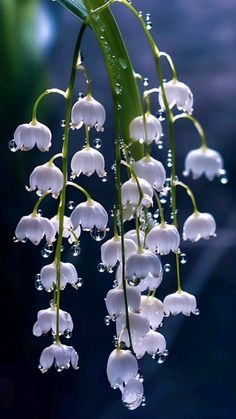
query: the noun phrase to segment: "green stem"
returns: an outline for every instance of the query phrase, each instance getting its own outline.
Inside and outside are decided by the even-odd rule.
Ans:
[[[87,86],[87,94],[88,96],[92,96],[91,82],[91,78],[86,67],[85,67],[80,64],[80,65],[77,66],[77,69],[81,71],[84,75],[86,80]]]
[[[87,150],[90,149],[90,134],[89,136],[90,132],[90,128],[86,126],[85,125],[86,140],[86,148]]]
[[[53,164],[54,160],[60,157],[62,157],[62,153],[58,153],[56,154],[49,160],[48,164],[51,165]]]
[[[37,121],[37,109],[40,102],[44,97],[50,94],[55,93],[62,95],[65,99],[66,97],[66,92],[62,90],[55,88],[51,88],[53,89],[48,89],[43,92],[36,100],[33,107],[32,114],[32,122],[34,125]]]
[[[175,122],[179,119],[188,119],[191,121],[192,121],[200,136],[202,144],[202,149],[205,150],[207,149],[207,145],[206,136],[205,132],[202,126],[196,118],[195,119],[192,115],[185,113],[181,113],[183,114],[177,115],[173,118],[174,123]]]
[[[197,206],[195,197],[192,191],[189,187],[189,186],[182,182],[179,181],[175,183],[177,185],[175,186],[180,186],[184,188],[187,192],[187,193],[190,197],[193,205],[194,213],[197,214],[199,213],[198,208]]]
[[[66,192],[68,173],[68,159],[69,137],[70,124],[73,93],[74,86],[77,67],[77,61],[80,49],[81,42],[86,26],[85,24],[82,24],[77,40],[74,52],[72,67],[71,71],[70,80],[68,88],[66,92],[66,105],[65,134],[65,138],[63,143],[62,154],[62,170],[64,178],[64,182],[60,197],[59,209],[58,212],[59,220],[58,237],[56,249],[55,254],[55,259],[57,274],[57,291],[56,306],[57,310],[56,315],[56,340],[59,344],[60,340],[59,333],[59,320],[60,298],[60,290],[61,274],[60,270],[61,256],[61,249],[63,232],[64,216],[66,201]]]
[[[181,283],[180,268],[179,254],[177,251],[176,256],[176,266],[177,276],[177,280],[178,292],[180,293],[182,290]]]
[[[165,221],[163,207],[162,207],[160,199],[156,191],[154,189],[154,196],[155,196],[159,211],[160,215],[161,223],[162,226],[165,226]]]
[[[94,202],[93,201],[90,195],[84,188],[77,184],[73,182],[69,181],[67,181],[66,185],[69,186],[71,186],[81,191],[86,197],[88,202],[90,203]]]
[[[177,79],[177,74],[175,66],[173,61],[170,55],[165,52],[160,52],[159,55],[159,57],[163,57],[162,56],[166,58],[170,66],[173,73],[173,80],[176,81]]]
[[[47,192],[44,192],[40,198],[39,198],[34,207],[32,213],[33,216],[36,216],[38,212],[38,208],[39,206],[46,196],[50,194],[50,191],[45,191]]]

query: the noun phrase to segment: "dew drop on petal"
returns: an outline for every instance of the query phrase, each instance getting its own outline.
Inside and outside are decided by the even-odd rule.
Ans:
[[[160,140],[159,140],[157,145],[158,149],[163,149],[163,142]]]
[[[41,281],[40,276],[41,275],[37,274],[35,277],[35,288],[39,291],[43,290],[44,288],[44,287]],[[39,275],[39,277],[37,276]]]
[[[83,285],[83,280],[80,276],[80,278],[78,278],[75,284],[75,285],[77,289],[82,287]]]
[[[101,273],[105,272],[106,269],[104,264],[103,263],[99,263],[97,266],[98,271]]]
[[[167,263],[167,264],[164,265],[164,271],[166,272],[170,272],[171,268],[171,265]]]
[[[146,87],[149,85],[149,79],[146,77],[144,77],[143,80],[143,86]]]
[[[157,116],[160,121],[164,121],[166,118],[166,111],[161,109],[159,111],[158,109]]]
[[[76,257],[77,256],[80,254],[81,250],[79,245],[77,244],[73,244],[70,249],[70,250],[72,254],[72,256]]]
[[[73,210],[75,207],[75,202],[73,201],[69,201],[67,204],[67,206],[69,210]]]
[[[91,230],[90,231],[90,235],[94,240],[99,242],[100,241],[104,239],[106,235],[106,230],[100,230],[95,227]]]
[[[187,257],[185,253],[181,253],[180,256],[180,263],[182,264],[186,264],[187,260]]]
[[[8,146],[10,151],[12,152],[16,152],[17,150],[17,145],[14,139],[10,141],[9,140]]]
[[[198,316],[199,314],[200,316],[200,310],[199,309],[195,309],[193,312],[193,314]]]
[[[98,138],[96,138],[93,140],[93,144],[96,149],[100,149],[102,145],[102,140]]]
[[[68,329],[67,328],[64,332],[64,335],[66,339],[67,339],[71,338],[72,334],[72,331]]]
[[[226,170],[223,169],[219,171],[219,175],[220,181],[222,184],[227,184],[229,180],[228,178],[228,174]]]
[[[104,322],[106,326],[109,326],[110,324],[110,319],[111,321],[110,316],[105,316],[104,318]]]
[[[161,364],[165,362],[166,358],[162,353],[158,358],[157,361],[158,364]]]
[[[41,254],[43,258],[47,258],[51,255],[50,254],[47,250],[46,251],[44,247],[41,251]]]
[[[65,120],[61,120],[60,122],[60,126],[64,128],[66,124],[66,121]]]
[[[107,182],[108,178],[106,171],[103,176],[101,178],[102,182],[105,182],[103,183]]]
[[[44,250],[50,254],[53,253],[54,249],[54,247],[52,243],[46,243],[44,247]]]

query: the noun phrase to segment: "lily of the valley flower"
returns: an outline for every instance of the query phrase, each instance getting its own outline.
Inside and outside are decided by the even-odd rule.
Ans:
[[[43,350],[41,354],[39,363],[39,367],[42,373],[44,373],[54,364],[57,371],[61,371],[64,369],[68,369],[71,365],[74,369],[78,369],[78,360],[79,358],[77,353],[73,347],[64,345],[60,343],[54,343]]]
[[[103,105],[96,100],[90,95],[88,95],[83,98],[81,98],[73,105],[72,110],[71,116],[72,122],[72,128],[76,128],[79,129],[83,124],[89,128],[95,127],[97,131],[103,131],[103,125],[105,121],[106,115]]]
[[[141,252],[137,252],[130,255],[127,260],[126,265],[126,277],[129,279],[144,279],[149,275],[157,279],[162,273],[162,268],[161,263],[159,257],[148,250],[144,250]]]
[[[133,119],[130,124],[129,128],[130,134],[130,138],[134,141],[138,141],[141,143],[151,144],[154,140],[157,144],[160,139],[161,139],[162,135],[162,127],[160,122],[154,115],[146,113],[144,118],[143,116],[139,116]]]
[[[76,230],[80,224],[83,230],[87,231],[91,230],[95,227],[101,231],[105,231],[107,226],[108,219],[108,215],[106,211],[103,206],[99,203],[95,201],[91,200],[86,200],[88,201],[78,204],[71,214],[70,219],[72,227]]]
[[[181,290],[182,291],[177,291],[174,293],[166,296],[163,302],[164,307],[164,311],[167,316],[171,315],[169,314],[176,315],[182,313],[188,317],[191,313],[195,314],[197,305],[195,296],[186,292]]]
[[[129,310],[129,321],[132,344],[133,343],[137,342],[140,338],[143,338],[147,334],[150,329],[150,327],[149,322],[147,318],[141,314],[138,314],[133,312]],[[118,317],[116,321],[116,329],[117,335],[121,341],[125,343],[128,347],[130,346],[129,335],[126,326],[126,314],[123,314]]]
[[[188,239],[192,241],[192,242],[196,242],[202,238],[205,239],[209,239],[211,235],[212,236],[215,236],[216,226],[215,220],[211,214],[207,213],[196,212],[192,214],[192,215],[188,217],[184,224],[183,229],[183,239],[186,240]]]
[[[171,252],[177,253],[179,247],[180,241],[180,237],[178,231],[174,225],[166,224],[162,224],[162,223],[152,229],[147,235],[146,242],[147,242],[147,246],[151,251],[156,252],[162,255],[166,255]]]
[[[125,233],[124,236],[127,239],[129,239],[135,242],[137,246],[137,233],[135,229],[132,230],[130,230]],[[142,245],[144,244],[145,234],[141,229],[139,232],[139,235],[140,241]]]
[[[135,179],[131,178],[122,185],[121,189],[122,199],[122,203],[124,207],[125,207],[130,204],[134,206],[136,206],[140,204],[145,206],[149,206],[152,205],[153,190],[151,186],[146,180],[141,178],[137,178],[141,191],[143,195],[142,199],[140,201],[140,193],[139,188]]]
[[[59,194],[63,187],[64,179],[63,175],[60,169],[55,166],[54,163],[49,162],[47,163],[36,167],[30,175],[28,191],[32,191],[38,188],[37,194],[40,195],[46,191],[50,191],[55,199],[59,196]]]
[[[168,82],[164,84],[165,93],[168,104],[171,109],[175,105],[177,106],[178,110],[182,110],[190,114],[192,113],[193,109],[193,95],[189,87],[185,84],[176,80],[173,80],[173,79]],[[162,93],[161,89],[159,89],[159,102],[162,109],[165,109]]]
[[[111,386],[115,388],[123,384],[123,382],[127,383],[130,379],[135,378],[138,372],[138,364],[136,359],[134,355],[128,350],[115,349],[111,353],[108,359],[107,368],[107,375]]]
[[[144,179],[154,188],[159,191],[163,188],[166,178],[166,172],[164,167],[160,161],[156,160],[150,156],[148,156],[144,157],[135,163],[134,168],[135,173],[139,178],[143,178]]]
[[[165,352],[166,348],[166,342],[165,338],[162,334],[151,329],[149,331],[144,338],[142,338],[136,342],[134,344],[134,351],[138,359],[142,358],[146,351],[149,355],[154,356],[157,354],[162,354]]]
[[[124,292],[123,288],[120,284],[119,286],[113,289],[109,290],[105,299],[106,307],[108,312],[111,317],[117,317],[125,313],[125,307]],[[128,307],[133,311],[138,311],[140,307],[141,296],[141,292],[138,288],[127,285],[126,287],[126,291]]]
[[[70,218],[66,216],[64,216],[63,227],[63,237],[68,239],[68,242],[71,244],[75,242],[80,236],[81,232],[81,230],[80,226],[76,227],[78,228],[72,232],[72,226],[70,222]],[[50,219],[50,221],[52,224],[56,233],[58,233],[59,227],[59,216],[57,215]]]
[[[85,148],[75,153],[71,160],[71,164],[72,176],[77,177],[82,173],[87,176],[91,176],[95,171],[99,177],[102,177],[106,174],[104,169],[105,163],[103,155],[97,150],[90,147],[85,147]]]
[[[163,303],[160,300],[153,296],[147,296],[143,295],[141,298],[141,314],[149,320],[150,325],[153,329],[157,329],[161,323],[163,319],[164,315]]]
[[[121,237],[119,236],[114,236],[113,238],[108,240],[104,243],[102,244],[101,249],[101,257],[102,263],[108,267],[113,267],[117,264],[118,260],[120,263],[122,259],[122,252]],[[134,241],[130,239],[124,238],[125,254],[126,258],[137,250],[137,247]]]
[[[47,126],[39,122],[29,122],[31,123],[20,124],[16,129],[14,135],[14,140],[16,144],[17,150],[25,151],[29,151],[36,145],[40,151],[45,152],[43,151],[48,151],[51,145],[51,140],[52,136],[51,132]]]
[[[44,236],[45,236],[47,242],[52,243],[55,239],[55,231],[53,226],[49,219],[42,217],[38,214],[31,214],[27,216],[23,216],[20,220],[16,228],[15,233],[16,239],[20,241],[24,241],[25,239],[29,239],[33,244],[38,245]]]
[[[76,270],[73,264],[61,262],[60,265],[60,289],[63,290],[67,284],[72,284],[70,285],[75,286],[78,279],[78,275]],[[56,263],[54,262],[52,263],[44,266],[41,270],[40,275],[40,279],[42,284],[46,290],[47,291],[52,290],[56,284],[57,282],[57,270]]]
[[[137,378],[131,378],[121,390],[122,392],[122,401],[126,407],[130,410],[134,410],[139,407],[141,403],[142,403],[144,390],[142,382]]]
[[[50,330],[54,334],[56,334],[57,311],[55,306],[51,306],[50,308],[44,310],[40,310],[37,315],[37,320],[33,327],[33,334],[36,336],[40,336],[49,332]],[[72,332],[73,328],[73,322],[70,314],[60,309],[59,312],[59,333],[60,335],[67,331]]]
[[[207,147],[205,148],[201,147],[191,151],[187,155],[185,161],[185,170],[183,173],[186,177],[191,172],[194,179],[198,178],[204,174],[209,180],[213,180],[215,176],[220,176],[221,172],[223,168],[223,160],[219,152],[216,151]]]

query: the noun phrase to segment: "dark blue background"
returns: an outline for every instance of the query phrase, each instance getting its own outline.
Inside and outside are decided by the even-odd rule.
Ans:
[[[29,153],[10,153],[6,147],[17,125],[30,120],[33,101],[41,91],[48,87],[66,88],[74,45],[80,23],[75,17],[55,2],[39,0],[14,0],[8,10],[0,6],[2,35],[1,40],[1,135],[2,139],[1,158],[1,277],[0,414],[1,418],[47,419],[126,419],[130,418],[141,419],[234,419],[236,415],[235,390],[235,271],[236,210],[235,205],[235,156],[236,32],[235,28],[236,4],[234,0],[209,0],[135,1],[134,5],[145,13],[150,12],[153,25],[152,33],[161,49],[171,54],[175,62],[180,80],[189,85],[194,93],[195,115],[203,124],[206,130],[209,146],[223,154],[230,181],[226,186],[216,180],[209,182],[205,179],[188,182],[194,189],[201,210],[211,212],[218,223],[217,238],[195,244],[184,243],[181,249],[187,253],[188,263],[182,269],[184,288],[197,296],[201,315],[188,318],[181,315],[165,320],[163,330],[166,337],[170,354],[166,362],[159,367],[149,356],[139,362],[143,373],[147,406],[131,413],[122,406],[119,393],[110,389],[105,372],[107,357],[112,349],[113,325],[106,329],[103,320],[106,312],[103,300],[112,283],[111,275],[98,273],[96,267],[99,261],[99,246],[85,233],[82,238],[82,251],[76,262],[78,272],[84,279],[84,287],[77,293],[67,288],[62,295],[62,308],[72,314],[75,325],[72,342],[80,355],[80,368],[77,372],[70,370],[59,374],[52,369],[44,376],[36,369],[41,349],[50,344],[49,337],[35,338],[30,334],[38,309],[46,308],[50,297],[47,293],[35,291],[34,276],[45,262],[40,255],[40,249],[32,246],[12,243],[15,226],[21,216],[30,213],[36,196],[25,192],[24,187],[35,165],[43,163],[47,157],[35,150]],[[88,31],[82,49],[85,64],[92,75],[94,96],[104,104],[107,114],[102,151],[106,158],[109,182],[103,184],[95,178],[83,181],[95,198],[110,210],[112,206],[113,184],[111,167],[114,156],[114,141],[112,104],[107,75],[95,36]],[[136,70],[149,78],[151,88],[156,82],[154,62],[143,33],[134,18],[120,5],[114,5],[113,10],[119,22]],[[64,118],[64,104],[60,97],[46,99],[40,106],[39,115],[41,121],[49,125],[54,135],[52,151],[58,152],[61,146],[62,129],[59,122]],[[199,146],[199,139],[190,123],[181,120],[176,128],[177,169],[181,177],[185,155],[188,151]],[[174,258],[166,258],[172,265],[171,272],[166,275],[158,294],[162,299],[167,293],[175,291]],[[181,190],[178,195],[180,226],[192,210],[188,197]],[[71,154],[83,145],[83,134],[73,133],[71,140]],[[162,151],[155,149],[155,157],[167,162],[168,136]],[[43,207],[44,214],[54,215],[56,208],[55,203],[48,200]],[[77,92],[84,92],[85,86],[82,77],[78,77]],[[64,251],[64,260],[73,261],[68,249]],[[170,74],[168,67],[163,63],[164,72],[168,80]],[[80,195],[67,196],[78,201]]]

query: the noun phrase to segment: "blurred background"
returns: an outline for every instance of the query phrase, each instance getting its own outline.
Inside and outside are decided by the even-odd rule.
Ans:
[[[39,356],[43,348],[51,343],[49,337],[33,338],[31,331],[38,310],[47,307],[51,296],[44,291],[36,291],[33,278],[43,265],[51,262],[51,258],[44,260],[40,254],[41,244],[36,248],[29,244],[13,244],[14,229],[20,217],[31,212],[36,198],[34,193],[28,194],[24,188],[34,167],[45,162],[48,156],[33,149],[30,153],[10,153],[8,145],[18,124],[30,121],[33,102],[42,91],[49,87],[67,88],[74,45],[80,25],[79,20],[56,2],[44,0],[0,0],[1,52],[0,80],[1,92],[1,136],[2,140],[1,161],[1,271],[0,314],[1,328],[0,361],[0,418],[5,419],[11,418],[38,419],[111,419],[145,418],[156,419],[236,419],[235,386],[235,301],[236,295],[235,276],[236,206],[234,183],[236,179],[235,148],[236,126],[235,111],[236,77],[236,32],[235,28],[236,4],[234,0],[195,0],[150,1],[134,0],[133,4],[145,14],[151,13],[152,33],[160,49],[171,54],[177,67],[179,79],[191,87],[195,99],[194,113],[206,129],[209,147],[216,149],[223,155],[229,178],[228,184],[222,184],[218,178],[211,183],[204,178],[195,181],[187,180],[195,192],[201,210],[212,213],[218,223],[217,238],[195,244],[183,243],[182,250],[187,256],[187,263],[181,266],[184,289],[196,295],[201,315],[188,318],[181,316],[165,319],[162,331],[166,337],[170,355],[162,366],[149,357],[142,358],[140,365],[144,379],[146,407],[130,412],[122,405],[119,392],[111,390],[106,377],[106,362],[112,347],[114,325],[106,327],[103,319],[106,314],[104,297],[112,285],[112,275],[98,272],[97,265],[100,261],[99,246],[89,235],[83,234],[81,240],[81,254],[75,259],[66,247],[63,253],[63,260],[75,263],[80,276],[84,277],[84,286],[77,292],[68,288],[62,294],[62,308],[72,314],[75,326],[71,344],[80,352],[80,371],[69,370],[57,374],[53,368],[43,376],[37,368]],[[114,141],[112,101],[103,60],[94,35],[88,30],[85,36],[82,50],[84,61],[92,76],[94,97],[105,105],[107,117],[104,133],[99,138],[104,142],[100,151],[105,155],[109,182],[103,183],[95,177],[81,182],[108,209],[112,209]],[[157,83],[153,59],[143,32],[129,11],[115,4],[113,10],[118,20],[136,71],[149,78],[151,88]],[[49,96],[41,103],[37,117],[53,131],[53,145],[48,155],[61,150],[63,131],[59,122],[64,119],[65,108],[62,98]],[[184,159],[188,150],[199,147],[199,139],[189,121],[180,121],[176,127],[177,168],[180,178],[184,165]],[[170,263],[171,267],[158,291],[159,299],[176,290],[174,258],[166,256],[163,263]],[[192,210],[190,201],[183,191],[178,192],[178,202],[180,227]],[[71,135],[71,155],[84,144],[83,132]],[[163,150],[153,149],[154,156],[166,163],[169,137],[165,136]],[[49,199],[42,206],[44,216],[54,216],[57,204]],[[86,93],[84,80],[79,75],[75,93]],[[78,202],[82,197],[69,192],[68,199]],[[167,79],[171,76],[168,67],[163,63],[164,73]],[[154,102],[153,112],[158,110]]]

